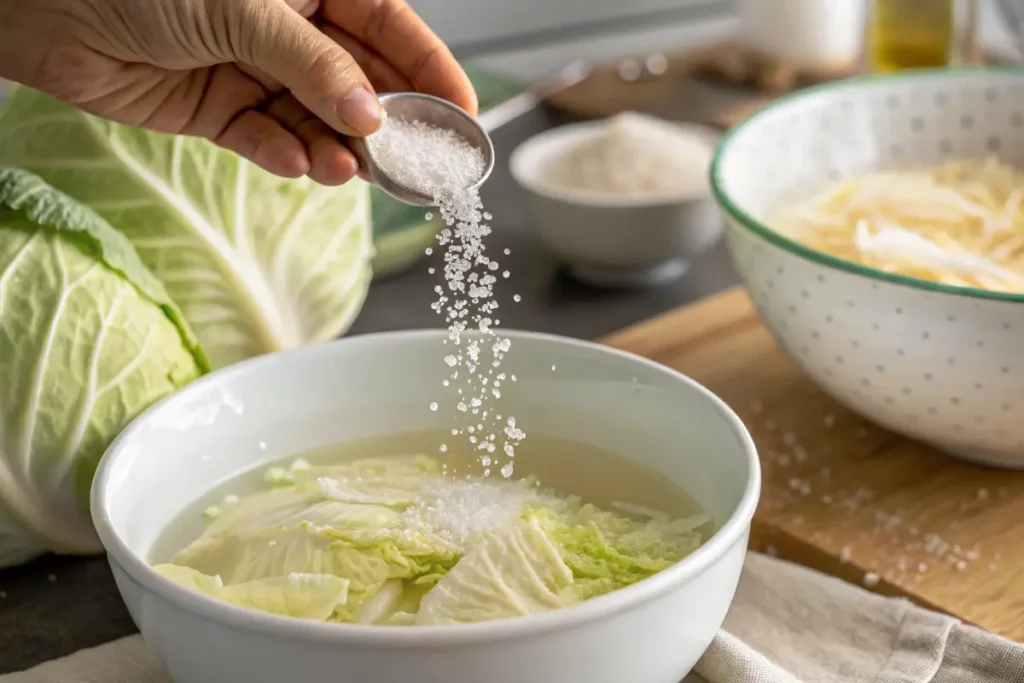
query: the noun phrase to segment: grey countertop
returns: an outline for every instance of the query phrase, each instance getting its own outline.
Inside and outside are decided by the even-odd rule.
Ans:
[[[520,196],[505,166],[500,166],[485,189],[484,204],[495,217],[489,250],[498,254],[507,247],[512,252],[500,262],[512,272],[511,279],[502,282],[503,288],[521,294],[522,302],[502,309],[503,327],[542,331],[582,338],[594,338],[666,310],[689,303],[736,284],[738,280],[722,245],[703,256],[680,281],[660,289],[638,292],[604,291],[578,284],[565,275],[551,256],[541,249],[522,210]],[[132,633],[135,629],[117,593],[105,559],[44,557],[26,566],[0,571],[0,674],[18,670]],[[424,261],[406,274],[374,284],[352,333],[440,326],[441,322],[429,307],[434,281]],[[557,122],[551,113],[536,111],[498,131],[494,137],[499,159],[507,159],[513,147],[522,139]]]

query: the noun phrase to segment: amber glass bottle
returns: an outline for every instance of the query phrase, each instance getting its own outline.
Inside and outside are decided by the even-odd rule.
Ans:
[[[871,0],[867,40],[868,67],[875,72],[885,73],[904,69],[941,67],[972,61],[976,16],[976,0]]]

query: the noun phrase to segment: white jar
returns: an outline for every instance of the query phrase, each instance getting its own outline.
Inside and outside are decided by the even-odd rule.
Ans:
[[[782,60],[798,68],[823,71],[844,70],[853,66],[861,56],[867,9],[867,0],[738,0],[741,39],[746,46],[762,54]]]

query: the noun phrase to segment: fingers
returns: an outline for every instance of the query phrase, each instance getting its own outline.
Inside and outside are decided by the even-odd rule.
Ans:
[[[315,181],[325,185],[340,185],[352,179],[358,170],[358,163],[350,151],[342,145],[336,132],[314,115],[293,97],[287,93],[273,101],[266,109],[267,114],[281,122],[296,136],[303,142],[309,158],[310,166],[307,174]]]
[[[321,0],[321,14],[328,21],[377,52],[414,86],[416,90],[447,99],[475,115],[478,107],[475,92],[466,74],[445,45],[410,7],[404,0]]]
[[[178,96],[181,103],[192,113],[182,126],[151,126],[161,130],[207,138],[217,144],[237,153],[270,172],[287,177],[299,177],[310,171],[310,162],[303,144],[279,122],[255,109],[265,100],[266,92],[258,83],[239,71],[232,65],[223,64],[208,69],[191,72],[197,76],[188,83],[183,83]]]
[[[332,25],[328,24],[321,27],[325,34],[337,43],[353,57],[373,84],[377,92],[407,92],[415,89],[410,80],[397,71],[393,66],[378,53],[353,37]]]
[[[293,135],[284,129],[281,124],[266,114],[253,110],[248,110],[241,113],[229,123],[220,135],[213,139],[216,144],[235,152],[270,172],[287,178],[297,178],[309,173],[310,164],[303,144]]]
[[[249,14],[247,21],[236,30],[231,43],[238,60],[258,69],[285,85],[301,103],[334,130],[347,135],[366,136],[378,129],[382,119],[382,109],[372,88],[356,62],[345,50],[281,0],[256,0],[242,5]]]

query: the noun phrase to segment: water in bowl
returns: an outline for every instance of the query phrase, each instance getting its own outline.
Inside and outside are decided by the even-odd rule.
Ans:
[[[437,430],[385,436],[326,447],[283,462],[262,466],[214,488],[184,509],[156,542],[149,559],[169,578],[232,603],[269,612],[324,621],[395,625],[451,624],[514,617],[567,606],[637,582],[682,559],[711,536],[711,523],[685,491],[667,478],[629,458],[581,442],[533,433],[516,454],[516,481],[484,475],[486,465],[471,443],[454,442],[443,456],[432,455],[451,432]]]

